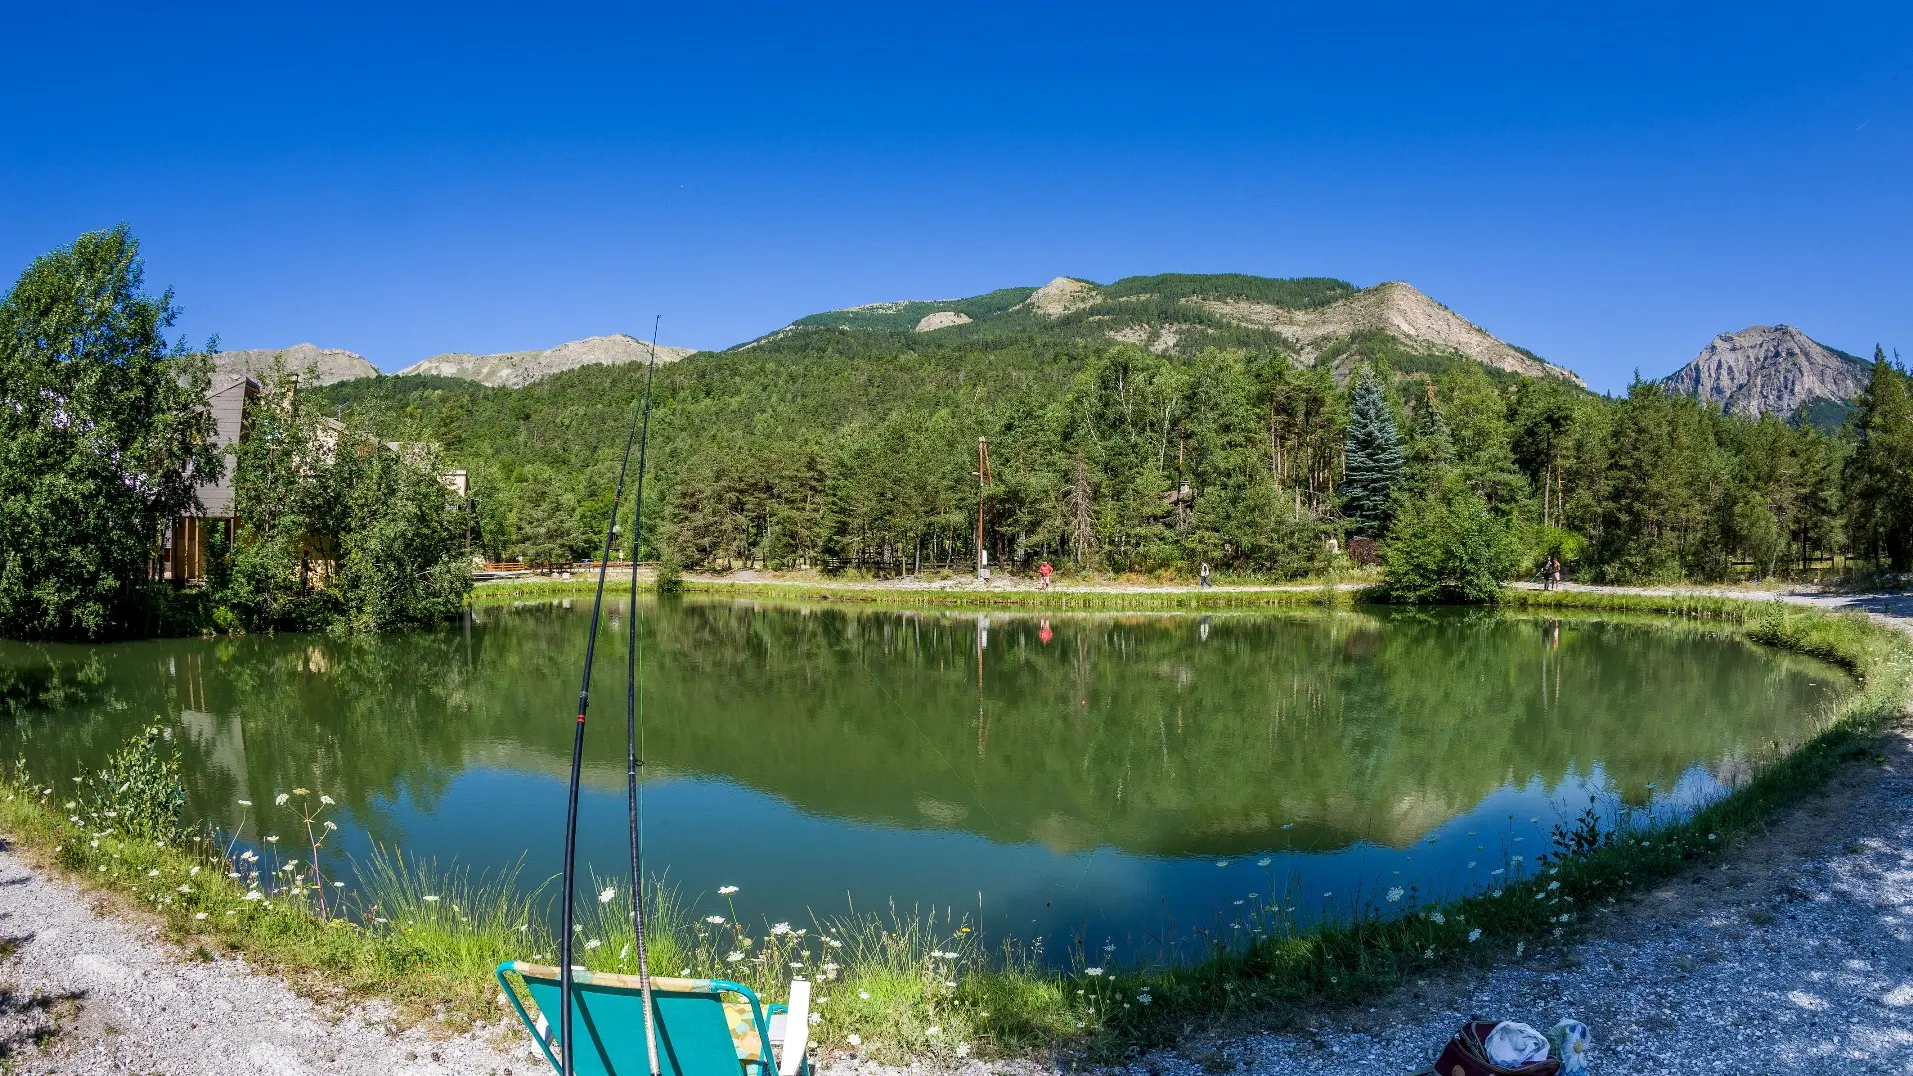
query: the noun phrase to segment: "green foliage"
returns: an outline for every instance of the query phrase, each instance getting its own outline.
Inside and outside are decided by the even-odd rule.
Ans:
[[[1856,444],[1845,470],[1845,486],[1851,507],[1848,522],[1852,543],[1858,548],[1871,551],[1898,572],[1913,571],[1913,390],[1906,371],[1886,358],[1883,350],[1877,349],[1867,387],[1855,402],[1852,423]]]
[[[683,568],[680,558],[673,552],[668,551],[660,556],[655,570],[654,587],[659,594],[676,594],[684,589]]]
[[[105,827],[129,839],[165,842],[179,841],[188,833],[184,813],[186,798],[181,776],[179,752],[169,744],[170,734],[156,726],[149,726],[114,752],[103,770],[78,784],[82,812],[105,820]]]
[[[1423,498],[1402,502],[1381,553],[1384,589],[1393,599],[1406,602],[1488,602],[1498,597],[1502,582],[1514,572],[1520,560],[1519,545],[1511,521],[1493,509],[1479,492],[1457,477],[1451,477]]]
[[[431,624],[458,614],[471,582],[465,547],[470,509],[435,479],[436,461],[412,448],[390,449],[348,426],[342,427],[315,412],[310,395],[297,392],[286,370],[266,374],[260,398],[247,410],[248,434],[234,449],[235,508],[239,524],[235,542],[212,544],[208,581],[217,626],[228,629],[385,631]]]
[[[898,332],[913,331],[924,316],[937,311],[954,311],[977,321],[1007,313],[1028,298],[1036,289],[1029,286],[999,290],[978,296],[944,302],[916,301],[881,303],[805,316],[793,324],[800,326],[838,327]]]
[[[202,405],[208,382],[207,367],[163,339],[178,313],[170,293],[145,294],[137,242],[123,225],[82,236],[71,245],[34,260],[0,302],[0,635],[19,637],[98,637],[144,630],[153,619],[152,589],[146,584],[161,524],[192,504],[192,484],[218,474],[218,460],[208,446],[211,425]]]
[[[1352,533],[1375,537],[1385,532],[1389,520],[1391,499],[1405,467],[1397,425],[1377,381],[1364,375],[1353,390],[1345,454],[1345,476],[1343,484],[1343,505]]]
[[[1331,278],[1270,278],[1241,274],[1172,274],[1126,277],[1102,288],[1102,294],[1111,299],[1150,295],[1168,299],[1200,298],[1246,300],[1291,309],[1309,309],[1325,306],[1353,295],[1358,289],[1348,282]]]

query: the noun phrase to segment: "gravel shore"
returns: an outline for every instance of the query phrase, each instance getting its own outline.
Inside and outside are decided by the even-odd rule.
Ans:
[[[254,971],[238,960],[195,960],[135,920],[105,915],[78,889],[29,869],[17,854],[0,853],[0,992],[0,1071],[27,1074],[165,1074],[169,1076],[343,1076],[529,1074],[546,1067],[521,1033],[514,1039],[490,1029],[442,1039],[421,1028],[400,1030],[383,1005],[360,1005],[331,1010],[296,994],[281,979]]]

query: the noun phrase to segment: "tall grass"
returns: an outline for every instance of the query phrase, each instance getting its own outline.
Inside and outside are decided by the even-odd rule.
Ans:
[[[1876,730],[1903,710],[1913,673],[1913,644],[1864,618],[1729,599],[1519,591],[1508,604],[1531,609],[1592,608],[1661,612],[1720,621],[1765,644],[1814,655],[1847,668],[1861,684],[1827,727],[1803,747],[1766,764],[1738,789],[1683,819],[1590,808],[1553,832],[1550,849],[1533,864],[1506,863],[1505,883],[1445,903],[1417,905],[1413,890],[1376,893],[1341,920],[1300,919],[1300,894],[1271,893],[1195,940],[1200,955],[1118,965],[1113,952],[1075,949],[1061,958],[1008,938],[985,942],[961,915],[889,908],[788,922],[744,923],[732,908],[697,910],[664,880],[646,888],[652,971],[731,979],[780,1001],[795,974],[817,982],[817,1043],[889,1060],[958,1058],[1059,1048],[1111,1060],[1221,1022],[1285,1020],[1304,1006],[1357,1004],[1440,965],[1524,958],[1572,939],[1589,909],[1621,899],[1711,856],[1815,788],[1841,765],[1870,756]],[[288,863],[233,850],[179,817],[177,760],[151,731],[70,789],[39,784],[22,764],[0,783],[0,826],[72,875],[158,916],[187,946],[238,951],[318,992],[389,996],[423,1012],[496,1020],[499,1013],[491,968],[502,959],[556,960],[551,883],[527,886],[516,869],[481,875],[380,848],[355,866],[356,886],[344,887],[321,869],[323,821],[308,824],[309,849],[278,851]],[[636,971],[627,878],[594,876],[579,917],[578,959],[593,970]]]

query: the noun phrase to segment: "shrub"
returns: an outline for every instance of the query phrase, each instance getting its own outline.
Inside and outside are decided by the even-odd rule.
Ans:
[[[657,593],[664,594],[679,593],[683,587],[683,565],[676,552],[667,551],[660,556],[655,573],[655,588]]]
[[[1452,476],[1422,498],[1402,502],[1380,553],[1384,590],[1394,600],[1406,602],[1488,602],[1497,597],[1502,582],[1517,568],[1520,549],[1512,524],[1492,509],[1476,490]]]

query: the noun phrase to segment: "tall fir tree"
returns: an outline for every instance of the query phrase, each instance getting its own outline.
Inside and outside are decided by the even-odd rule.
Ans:
[[[1855,552],[1871,553],[1896,571],[1913,571],[1913,398],[1907,372],[1886,358],[1883,349],[1877,347],[1868,386],[1857,399],[1852,425],[1856,441],[1845,475],[1849,501],[1848,527]]]
[[[1344,514],[1351,520],[1351,534],[1378,538],[1385,530],[1390,516],[1391,498],[1404,470],[1404,457],[1399,430],[1378,382],[1366,374],[1353,391],[1347,437],[1343,489]]]

